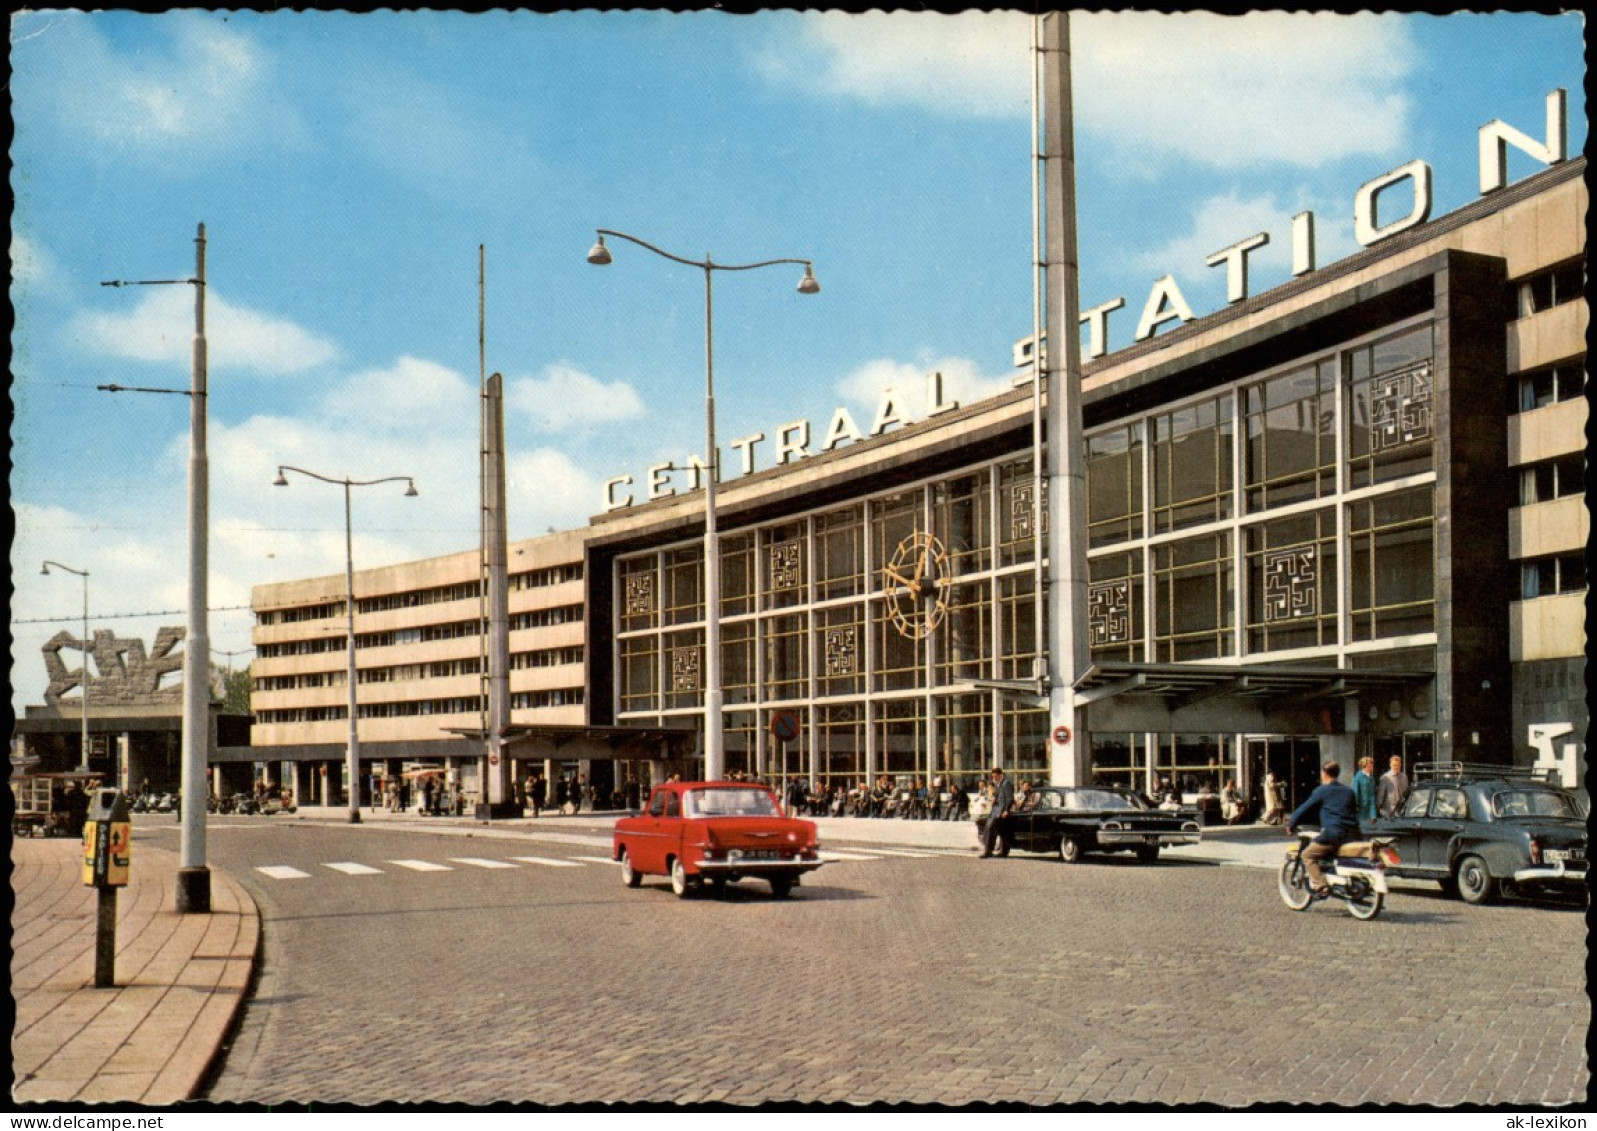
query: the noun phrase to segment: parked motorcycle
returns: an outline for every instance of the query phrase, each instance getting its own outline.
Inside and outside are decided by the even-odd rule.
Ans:
[[[151,811],[159,813],[169,813],[173,811],[175,802],[172,794],[161,794],[155,798],[150,807]]]
[[[1369,840],[1349,842],[1341,846],[1335,859],[1321,862],[1321,871],[1328,888],[1325,898],[1341,900],[1356,919],[1371,920],[1381,913],[1388,890],[1385,869],[1400,862],[1393,838],[1376,837]],[[1298,844],[1288,849],[1278,877],[1279,892],[1284,903],[1293,911],[1305,911],[1316,899],[1302,854],[1304,849],[1319,834],[1317,830],[1298,831]]]

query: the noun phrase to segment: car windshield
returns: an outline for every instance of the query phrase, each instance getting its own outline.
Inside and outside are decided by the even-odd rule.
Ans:
[[[1499,791],[1492,796],[1492,809],[1494,817],[1541,816],[1577,818],[1581,816],[1574,801],[1570,796],[1547,789],[1516,789]]]
[[[1114,791],[1098,789],[1084,789],[1065,794],[1066,809],[1076,810],[1129,809],[1141,809],[1146,807],[1140,800],[1131,795]]]
[[[686,795],[686,814],[690,817],[759,816],[780,816],[779,811],[767,790],[748,788],[717,788],[711,789],[690,790]]]

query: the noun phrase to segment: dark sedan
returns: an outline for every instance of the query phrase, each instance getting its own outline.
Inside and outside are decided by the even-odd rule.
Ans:
[[[1490,902],[1502,891],[1557,892],[1584,897],[1587,874],[1587,831],[1584,811],[1573,794],[1544,782],[1524,778],[1461,775],[1454,777],[1421,781],[1413,787],[1398,814],[1372,823],[1367,832],[1394,837],[1402,863],[1388,872],[1397,876],[1436,880],[1445,891],[1475,905]]]
[[[1045,787],[1017,800],[1012,812],[1000,819],[996,852],[1006,856],[1011,848],[1044,853],[1057,853],[1064,862],[1076,863],[1088,852],[1134,852],[1141,862],[1155,862],[1162,848],[1200,843],[1201,831],[1196,811],[1152,808],[1135,792],[1103,787]],[[987,817],[977,823],[978,838],[984,835]]]

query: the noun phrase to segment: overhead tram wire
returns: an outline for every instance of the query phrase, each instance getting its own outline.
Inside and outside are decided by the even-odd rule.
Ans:
[[[156,610],[138,613],[94,614],[95,620],[114,619],[133,619],[156,616],[180,615],[187,610]],[[15,624],[32,624],[53,623],[66,619],[72,619],[73,614],[64,617],[20,618],[12,618],[8,623]],[[251,609],[250,605],[209,607],[208,612],[247,611]]]

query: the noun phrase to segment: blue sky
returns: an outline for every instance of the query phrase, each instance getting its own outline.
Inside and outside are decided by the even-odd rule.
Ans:
[[[511,537],[576,526],[600,509],[603,480],[703,450],[703,276],[615,240],[612,267],[585,263],[596,226],[624,230],[686,257],[737,263],[780,257],[813,258],[822,294],[797,295],[797,268],[717,275],[715,294],[717,399],[722,442],[806,418],[821,432],[840,403],[867,427],[884,386],[918,390],[933,369],[965,403],[1010,386],[1012,343],[1031,332],[1028,18],[1012,14],[428,13],[32,12],[12,16],[13,178],[13,708],[42,701],[42,641],[80,620],[77,578],[37,575],[44,557],[90,571],[91,626],[151,641],[159,624],[181,624],[185,603],[186,398],[95,392],[95,384],[187,387],[193,307],[190,287],[101,288],[100,280],[191,276],[196,224],[208,225],[213,647],[249,648],[251,585],[342,572],[342,492],[307,480],[272,489],[278,463],[358,478],[414,475],[420,498],[385,486],[354,495],[357,568],[464,550],[476,544],[478,245],[487,248],[487,368],[506,375]],[[1353,251],[1352,204],[1358,186],[1415,158],[1434,167],[1437,217],[1477,198],[1477,127],[1497,117],[1540,139],[1547,92],[1568,89],[1571,152],[1585,148],[1583,25],[1580,15],[1118,15],[1073,16],[1082,305],[1126,298],[1110,325],[1110,349],[1127,345],[1153,279],[1171,272],[1198,316],[1225,306],[1225,276],[1204,258],[1260,230],[1272,237],[1251,263],[1254,291],[1287,281],[1291,215],[1316,211],[1322,266]],[[1511,180],[1541,167],[1514,151]]]

